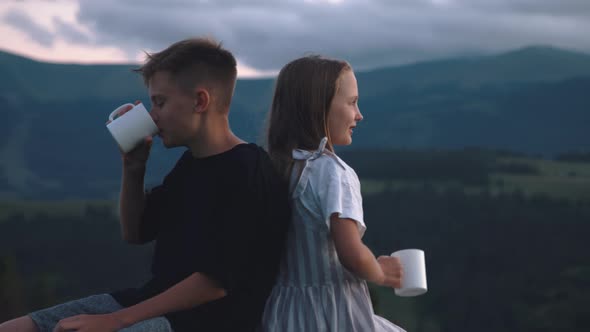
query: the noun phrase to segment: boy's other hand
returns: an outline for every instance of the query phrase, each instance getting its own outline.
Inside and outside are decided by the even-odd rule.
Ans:
[[[113,314],[105,314],[103,315],[80,315],[66,318],[58,322],[53,331],[54,332],[70,331],[93,332],[115,332],[125,327],[123,323],[117,319]]]

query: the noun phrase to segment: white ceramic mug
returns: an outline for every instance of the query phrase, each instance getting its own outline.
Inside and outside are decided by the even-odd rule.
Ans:
[[[144,140],[148,136],[153,136],[158,133],[159,130],[146,109],[142,103],[136,105],[128,103],[120,106],[112,112],[109,116],[110,123],[106,124],[108,129],[122,151],[126,153],[132,150]],[[121,110],[129,106],[134,107],[119,117],[114,118]]]
[[[395,288],[395,294],[399,296],[406,297],[417,296],[427,292],[427,283],[424,251],[419,249],[406,249],[397,251],[391,254],[392,257],[397,257],[400,259],[403,270],[403,275],[401,288]]]

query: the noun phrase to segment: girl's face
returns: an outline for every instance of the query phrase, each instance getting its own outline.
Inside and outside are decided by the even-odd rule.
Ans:
[[[352,70],[344,70],[338,79],[338,87],[330,106],[328,117],[328,127],[331,143],[334,145],[351,145],[353,130],[358,122],[363,119],[358,106],[358,90],[356,78]]]

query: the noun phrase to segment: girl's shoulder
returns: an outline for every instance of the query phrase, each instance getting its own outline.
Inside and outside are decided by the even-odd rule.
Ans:
[[[317,168],[325,169],[327,171],[331,172],[344,173],[348,172],[353,171],[351,167],[344,161],[338,156],[334,153],[326,149],[317,159],[312,162],[312,164],[315,164]]]
[[[304,161],[305,163],[304,169],[302,173],[305,174],[305,178],[314,182],[321,182],[332,181],[335,179],[343,179],[347,182],[358,182],[358,178],[354,170],[345,162],[333,152],[326,148],[327,138],[324,138],[321,142],[317,150],[306,150],[296,149],[292,151],[292,156],[295,161]]]
[[[355,174],[354,170],[332,151],[326,147],[328,140],[325,136],[321,141],[317,149],[318,150],[305,150],[297,149],[293,150],[292,156],[295,161],[305,161],[306,168],[316,169],[322,173],[327,172],[331,174],[346,173],[350,173]]]
[[[305,150],[295,149],[293,152],[293,158],[295,161],[300,160],[306,161],[306,166],[310,168],[329,171],[332,172],[346,172],[352,170],[349,165],[340,158],[334,153],[327,149],[320,151],[309,151]]]
[[[306,158],[305,168],[304,173],[306,173],[306,180],[317,183],[326,183],[336,181],[340,182],[353,183],[358,182],[358,177],[356,173],[348,164],[335,154],[328,150],[326,150],[321,153],[309,158]]]

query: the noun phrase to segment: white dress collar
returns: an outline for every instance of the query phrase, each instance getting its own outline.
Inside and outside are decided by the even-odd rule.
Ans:
[[[323,137],[321,141],[317,150],[311,151],[300,149],[294,149],[292,153],[292,158],[295,160],[303,160],[312,161],[318,158],[322,155],[325,154],[330,156],[337,161],[337,162],[342,168],[346,169],[347,168],[343,165],[343,161],[333,153],[333,152],[326,148],[327,143],[329,138]]]

